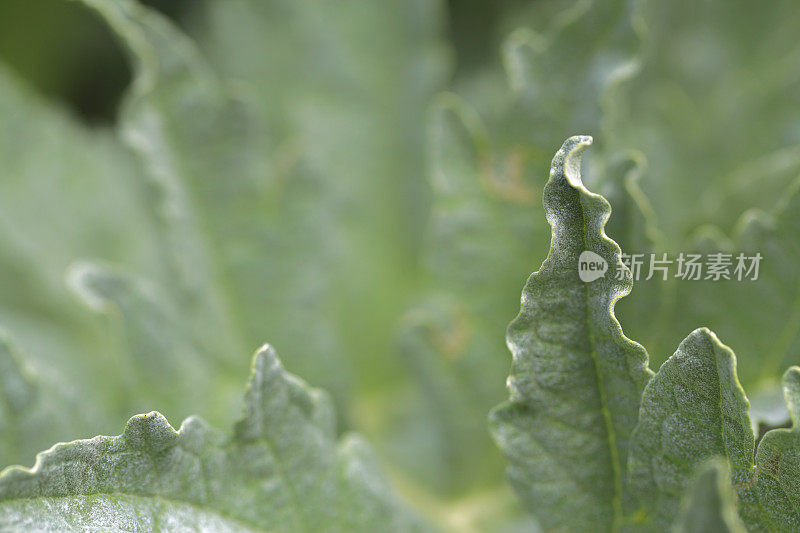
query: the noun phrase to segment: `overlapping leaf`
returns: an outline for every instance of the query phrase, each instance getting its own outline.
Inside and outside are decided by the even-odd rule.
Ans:
[[[750,531],[793,531],[800,522],[797,507],[798,484],[800,480],[797,464],[800,446],[796,427],[771,430],[765,434],[755,449],[749,424],[748,403],[736,378],[734,355],[706,331],[698,330],[688,337],[677,351],[662,367],[645,390],[639,424],[635,432],[630,457],[631,481],[644,508],[647,527],[662,530],[668,526],[677,510],[681,494],[689,485],[694,467],[715,456],[722,457],[731,470],[731,481],[737,493],[738,513]],[[794,366],[784,375],[783,386],[787,405],[795,420],[800,378],[800,370]]]
[[[545,207],[553,232],[550,253],[539,271],[531,276],[523,293],[521,315],[509,326],[508,341],[515,360],[509,382],[511,401],[493,412],[491,424],[496,438],[510,462],[509,477],[528,508],[547,528],[652,531],[668,531],[679,512],[684,514],[676,526],[679,531],[698,526],[700,519],[720,530],[736,530],[742,521],[751,530],[791,531],[798,522],[796,495],[800,493],[797,457],[800,451],[796,428],[769,430],[756,448],[749,413],[750,406],[736,374],[736,356],[705,327],[691,333],[651,379],[643,348],[624,337],[613,313],[616,300],[630,291],[630,276],[615,277],[612,267],[619,264],[619,248],[602,232],[610,212],[606,200],[587,191],[580,180],[580,151],[589,139],[576,137],[569,139],[556,156],[545,192]],[[737,493],[737,519],[724,491],[715,494],[717,511],[702,517],[691,502],[680,506],[699,467],[714,457],[722,459]],[[794,421],[797,414],[800,369],[794,367],[784,375],[784,394]],[[609,268],[602,276],[580,279],[579,272],[585,251],[593,252],[592,260]],[[718,478],[706,473],[707,483]]]

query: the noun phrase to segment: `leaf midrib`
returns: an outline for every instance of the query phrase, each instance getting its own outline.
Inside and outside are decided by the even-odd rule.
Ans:
[[[590,355],[592,359],[598,386],[598,390],[606,431],[606,440],[609,447],[614,485],[614,493],[612,497],[613,518],[612,531],[619,531],[622,524],[623,517],[621,500],[623,487],[622,483],[621,466],[616,441],[616,434],[611,414],[608,408],[607,397],[603,380],[602,374],[597,363],[597,356],[594,330],[589,311],[590,306],[589,297],[589,283],[584,283],[585,307],[585,315],[591,348]],[[584,193],[578,189],[574,189],[579,198],[583,231],[582,232],[584,250],[589,250],[589,244],[587,238],[587,224],[584,205]]]

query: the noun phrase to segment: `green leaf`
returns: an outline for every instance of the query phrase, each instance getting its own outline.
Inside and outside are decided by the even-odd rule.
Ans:
[[[122,104],[119,136],[139,156],[147,172],[140,178],[149,190],[167,273],[156,279],[144,278],[173,310],[169,336],[183,339],[181,348],[166,351],[179,361],[191,352],[218,365],[209,365],[204,381],[245,368],[247,361],[232,358],[247,345],[254,345],[266,337],[285,349],[286,357],[304,375],[320,383],[339,397],[345,393],[350,371],[331,318],[333,305],[328,282],[331,276],[330,253],[335,242],[328,233],[327,211],[310,208],[305,202],[316,183],[305,178],[290,160],[286,169],[268,160],[275,153],[267,138],[258,108],[249,92],[217,77],[191,41],[159,14],[133,1],[86,0],[106,21],[129,51],[135,74],[133,86]],[[154,336],[137,325],[129,313],[125,323],[133,344],[142,332]],[[186,396],[182,405],[174,405],[182,417],[203,407],[188,408]],[[199,377],[203,370],[199,364],[193,373]],[[202,411],[215,420],[222,420],[209,411]],[[218,406],[227,413],[225,398]],[[136,294],[116,295],[135,300]],[[164,366],[185,364],[166,361]]]
[[[117,371],[109,352],[105,332],[97,328],[90,314],[78,305],[64,283],[64,272],[75,258],[83,255],[126,264],[150,276],[159,274],[158,248],[137,177],[140,170],[136,160],[116,143],[111,131],[100,127],[90,128],[75,117],[38,96],[5,67],[0,64],[0,118],[5,126],[0,136],[0,159],[3,163],[0,184],[0,264],[3,274],[1,283],[0,320],[3,329],[12,332],[20,353],[25,353],[24,367],[30,369],[45,391],[58,390],[72,398],[68,401],[44,401],[45,417],[74,422],[72,434],[56,422],[52,426],[68,432],[51,434],[43,429],[40,440],[32,435],[31,448],[0,458],[1,464],[31,459],[35,450],[56,440],[112,431],[120,417],[127,417],[132,412],[122,409],[112,375]],[[87,426],[74,421],[73,410],[89,412]]]
[[[305,339],[309,334],[295,324],[332,322],[326,338],[321,335],[315,352],[328,353],[340,342],[360,374],[372,376],[358,385],[372,395],[384,392],[402,376],[395,358],[374,356],[390,350],[398,317],[405,309],[408,294],[416,289],[416,263],[428,214],[429,195],[425,177],[425,111],[432,96],[443,87],[450,69],[449,52],[443,40],[445,2],[438,0],[388,0],[377,2],[346,0],[333,4],[323,0],[235,0],[208,4],[209,35],[202,41],[219,72],[250,85],[274,144],[272,159],[277,166],[288,160],[292,172],[276,179],[275,236],[280,252],[269,254],[281,270],[259,284],[249,284],[243,291],[264,316],[263,297],[287,299],[291,305],[281,305],[268,322],[276,325],[263,333],[281,348],[287,361],[299,360],[298,373],[326,380],[346,367],[339,363],[320,369],[319,356],[306,362],[296,338]],[[294,318],[286,317],[301,305],[316,307]],[[287,350],[301,351],[296,357]]]
[[[81,391],[70,390],[69,384],[60,376],[36,372],[21,355],[14,342],[4,334],[0,332],[0,437],[0,467],[32,460],[35,450],[44,448],[57,441],[73,438],[77,435],[89,435],[108,424],[105,412],[98,412],[98,405],[86,400],[93,400],[99,403],[99,399]]]
[[[797,40],[790,37],[800,21],[800,6],[789,0],[782,0],[765,6],[744,2],[733,5],[723,0],[712,0],[689,10],[675,3],[642,2],[638,24],[642,37],[641,72],[625,81],[611,95],[605,122],[615,145],[640,150],[648,156],[649,171],[643,187],[649,197],[658,200],[654,205],[671,247],[679,248],[685,235],[702,223],[716,223],[728,229],[743,210],[752,207],[768,208],[799,169],[796,137],[785,133],[796,128],[798,115],[791,96],[798,90],[797,63],[792,60],[800,51]]]
[[[486,416],[487,404],[493,396],[487,393],[488,383],[482,388],[469,386],[493,377],[498,385],[502,384],[502,372],[485,364],[485,352],[494,349],[493,345],[486,345],[482,338],[474,339],[476,335],[489,337],[486,331],[480,330],[466,309],[442,297],[417,307],[405,317],[398,341],[398,350],[418,381],[418,385],[408,403],[418,403],[419,407],[407,424],[415,433],[424,431],[424,439],[430,442],[431,452],[419,454],[419,446],[405,448],[395,461],[408,472],[412,472],[428,485],[449,494],[463,493],[471,489],[485,486],[488,482],[501,483],[501,457],[486,431]]]
[[[724,461],[717,459],[702,466],[683,500],[678,520],[672,530],[675,533],[743,533],[747,531],[738,516],[736,509],[735,497],[729,482],[730,477],[729,468]]]
[[[735,355],[707,329],[701,328],[692,333],[653,378],[645,389],[639,418],[630,452],[630,483],[643,506],[647,526],[661,531],[668,527],[678,509],[679,502],[698,465],[715,456],[723,457],[731,472],[731,481],[738,495],[738,513],[750,531],[794,531],[800,522],[798,491],[800,484],[800,432],[794,424],[791,429],[777,429],[767,432],[754,451],[754,439],[748,414],[749,405],[736,376]],[[786,402],[795,423],[800,403],[800,367],[791,367],[784,376],[783,385]]]
[[[680,345],[677,350],[661,367],[644,390],[638,424],[632,436],[629,465],[630,482],[633,490],[646,510],[649,521],[656,530],[666,530],[678,511],[679,503],[697,467],[709,457],[724,456],[730,465],[734,483],[747,483],[753,474],[753,457],[754,439],[748,414],[749,404],[736,376],[735,355],[707,329],[701,328],[691,333]]]
[[[792,367],[785,372],[783,379],[783,390],[786,403],[792,419],[792,427],[788,429],[775,429],[766,433],[759,443],[755,456],[756,466],[756,474],[752,482],[738,487],[740,502],[740,513],[751,530],[794,531],[800,526],[800,430],[797,423],[800,418],[800,367]]]
[[[432,108],[428,131],[431,164],[429,170],[434,200],[422,258],[428,272],[425,298],[407,313],[398,341],[401,355],[413,373],[426,406],[412,423],[419,424],[419,416],[432,416],[430,433],[436,442],[437,455],[427,463],[414,456],[407,459],[408,468],[418,470],[423,479],[452,491],[464,490],[485,481],[487,472],[491,472],[490,479],[499,482],[499,456],[485,429],[485,413],[503,397],[502,383],[507,371],[502,333],[515,311],[519,281],[537,259],[530,240],[545,242],[544,228],[538,227],[535,221],[540,212],[530,206],[538,192],[526,183],[522,174],[509,175],[506,168],[495,161],[481,120],[467,103],[451,93],[438,96]],[[522,157],[509,159],[509,164],[521,172]]]
[[[423,527],[397,501],[378,474],[367,446],[355,436],[336,441],[333,410],[327,395],[285,372],[272,348],[265,346],[256,354],[244,402],[244,413],[228,438],[195,416],[186,420],[176,432],[159,412],[131,417],[122,435],[59,444],[39,455],[33,470],[13,466],[0,474],[0,529],[27,530],[80,530],[85,528],[168,529],[291,531],[409,531]]]
[[[696,232],[686,252],[730,254],[732,279],[679,281],[676,285],[675,297],[665,321],[674,332],[661,337],[663,342],[670,342],[677,332],[703,324],[714,330],[739,353],[739,376],[752,396],[779,397],[779,376],[788,365],[800,363],[800,277],[794,267],[800,260],[800,228],[796,225],[800,212],[800,182],[795,181],[784,192],[777,206],[769,212],[750,210],[742,215],[730,239],[716,226],[705,226]],[[747,258],[760,257],[757,279],[751,280],[753,273],[738,280],[735,271],[740,253]],[[789,418],[782,407],[784,419]]]
[[[226,420],[233,414],[232,402],[223,400],[238,395],[230,378],[231,366],[222,355],[196,336],[172,301],[163,297],[157,286],[111,266],[88,262],[72,264],[67,274],[67,280],[78,295],[94,311],[107,317],[106,325],[120,340],[114,351],[119,354],[117,371],[119,376],[120,392],[126,412],[145,412],[159,409],[168,417],[177,417],[199,411],[212,420]]]
[[[614,301],[630,292],[631,279],[617,280],[613,273],[615,266],[621,268],[619,247],[604,234],[604,225],[611,211],[607,201],[583,187],[580,176],[580,154],[591,142],[591,137],[572,137],[566,141],[553,160],[550,178],[544,190],[545,211],[553,232],[550,253],[538,272],[532,275],[524,289],[520,314],[509,326],[508,342],[513,354],[513,367],[508,383],[512,400],[491,413],[491,426],[496,440],[510,462],[510,480],[521,497],[545,528],[610,531],[621,526],[630,496],[624,488],[630,437],[636,422],[642,390],[650,376],[645,349],[625,337],[613,313]],[[588,250],[600,256],[610,267],[606,275],[587,283],[578,278],[579,254]]]
[[[491,66],[459,73],[452,90],[435,98],[428,122],[429,177],[433,202],[421,259],[426,270],[426,294],[409,313],[414,319],[429,313],[429,307],[446,300],[451,318],[430,319],[425,327],[436,338],[445,338],[454,330],[463,338],[456,351],[428,350],[427,365],[414,364],[420,359],[407,355],[431,414],[438,414],[432,430],[449,461],[459,457],[465,466],[452,462],[452,485],[463,483],[465,472],[478,472],[477,464],[489,466],[488,440],[483,431],[473,430],[467,439],[446,434],[456,423],[441,423],[441,405],[475,406],[457,417],[460,430],[481,427],[485,422],[480,414],[499,402],[504,392],[498,386],[507,372],[502,334],[510,318],[517,312],[518,281],[543,260],[549,233],[539,203],[542,187],[540,177],[546,173],[552,154],[562,140],[563,131],[601,131],[603,106],[609,88],[636,70],[638,40],[633,29],[633,15],[624,1],[602,2],[537,2],[518,11],[525,14],[507,18],[514,27],[503,28],[502,69]],[[632,206],[630,217],[636,217],[638,206],[627,198],[629,191],[612,179],[603,186],[618,193],[621,210],[623,201]],[[592,170],[601,167],[611,155],[604,150],[587,167]],[[443,386],[431,388],[431,369],[435,367]],[[438,482],[441,476],[414,460],[410,465],[424,470]],[[403,332],[400,342],[405,342],[413,332]],[[448,323],[461,324],[455,328],[447,328]]]

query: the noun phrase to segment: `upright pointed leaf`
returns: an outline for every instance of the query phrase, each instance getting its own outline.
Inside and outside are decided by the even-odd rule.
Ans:
[[[624,491],[630,435],[636,423],[641,393],[649,377],[646,350],[625,337],[613,313],[614,301],[630,292],[630,279],[617,280],[613,272],[620,263],[620,248],[603,233],[611,209],[606,201],[583,186],[580,176],[580,154],[591,142],[591,137],[572,137],[566,141],[553,160],[550,178],[544,190],[545,211],[553,232],[550,253],[539,271],[532,275],[524,289],[520,314],[509,326],[507,341],[514,357],[508,384],[512,399],[492,412],[491,423],[495,438],[511,463],[509,469],[511,481],[531,512],[540,519],[544,527],[574,530],[612,531],[621,525],[628,494]],[[578,272],[579,256],[586,250],[594,254],[610,268],[604,276],[589,282],[582,281]]]

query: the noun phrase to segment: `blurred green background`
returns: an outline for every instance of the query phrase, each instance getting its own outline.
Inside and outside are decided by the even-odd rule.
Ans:
[[[170,23],[152,35],[121,29],[75,1],[7,0],[0,2],[0,322],[8,347],[0,389],[40,390],[30,402],[0,408],[0,449],[0,464],[32,463],[35,453],[56,441],[118,432],[128,415],[157,408],[174,423],[195,412],[222,426],[235,417],[251,354],[263,341],[273,343],[289,370],[334,395],[341,429],[365,432],[404,495],[456,530],[528,526],[503,480],[503,463],[484,426],[487,411],[506,396],[504,382],[510,363],[503,331],[518,310],[521,287],[548,252],[549,232],[540,204],[550,160],[564,139],[579,133],[596,137],[583,168],[588,187],[608,197],[614,211],[607,230],[626,252],[761,251],[765,258],[758,283],[643,281],[616,308],[625,333],[647,348],[655,369],[695,327],[710,326],[736,353],[756,420],[779,424],[786,417],[776,382],[787,365],[800,362],[800,216],[795,216],[800,165],[800,6],[787,0],[769,3],[711,0],[690,4],[631,1],[324,0],[146,1]]]

